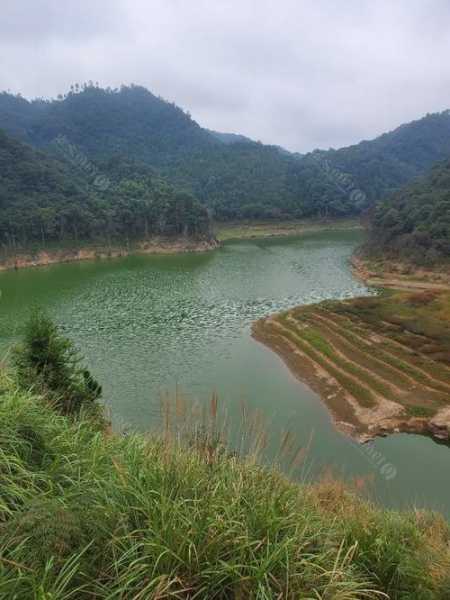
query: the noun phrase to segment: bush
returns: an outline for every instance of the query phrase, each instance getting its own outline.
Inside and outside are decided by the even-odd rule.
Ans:
[[[86,368],[80,366],[82,358],[70,340],[59,333],[57,326],[44,314],[40,312],[35,312],[26,325],[23,342],[13,350],[13,363],[15,367],[19,384],[22,389],[33,389],[42,394],[63,414],[78,414],[82,407],[93,408],[95,402],[101,395],[101,387]]]

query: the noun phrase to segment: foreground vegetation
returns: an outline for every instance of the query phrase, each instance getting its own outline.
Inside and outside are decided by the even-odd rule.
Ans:
[[[292,483],[276,470],[257,466],[259,441],[245,454],[227,449],[217,410],[217,398],[212,398],[210,410],[195,424],[185,417],[178,401],[165,411],[162,432],[151,436],[111,434],[92,404],[102,391],[83,367],[70,342],[42,315],[36,315],[28,325],[24,343],[15,352],[15,372],[0,374],[0,598],[45,600],[88,599],[270,599],[353,600],[384,598],[395,600],[445,600],[450,595],[450,528],[440,515],[420,511],[405,513],[386,511],[371,505],[337,482],[327,479],[314,485]],[[280,457],[289,455],[291,444],[286,434],[280,442]],[[297,466],[301,452],[292,453],[291,466]],[[28,389],[33,373],[37,383],[34,392]],[[252,430],[253,438],[264,439],[264,433]]]
[[[449,598],[450,532],[442,518],[433,514],[385,512],[364,502],[335,482],[325,482],[312,486],[292,484],[275,471],[264,470],[251,461],[232,456],[202,430],[202,435],[192,438],[188,448],[171,436],[105,435],[89,418],[80,417],[75,421],[57,414],[43,399],[17,390],[11,380],[1,377],[0,426],[1,443],[0,500],[0,598],[64,599],[69,598],[237,598],[276,598],[347,599],[380,598],[428,600]]]
[[[426,433],[448,441],[450,433],[450,292],[431,290],[414,292],[387,291],[376,297],[367,297],[344,301],[328,301],[315,305],[299,307],[259,321],[254,326],[254,336],[279,352],[296,374],[305,379],[321,394],[342,428],[361,439],[398,430]]]

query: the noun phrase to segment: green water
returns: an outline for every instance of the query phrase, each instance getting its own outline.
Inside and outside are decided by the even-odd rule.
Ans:
[[[298,477],[315,477],[327,466],[347,477],[368,476],[373,497],[390,506],[426,505],[450,513],[450,449],[421,436],[395,435],[361,448],[334,429],[328,413],[316,394],[295,379],[276,355],[250,338],[250,324],[255,319],[275,311],[328,298],[344,298],[367,293],[367,288],[352,277],[347,261],[360,238],[356,232],[336,232],[286,240],[252,241],[229,243],[219,250],[202,255],[143,256],[95,262],[83,262],[0,274],[0,349],[4,352],[18,336],[24,319],[33,306],[43,306],[75,341],[86,357],[90,368],[101,382],[116,428],[150,429],[160,420],[160,397],[166,393],[173,394],[177,385],[190,402],[206,402],[213,390],[217,391],[232,428],[243,400],[250,409],[260,409],[275,439],[286,428],[293,433],[300,444],[308,445],[307,457]]]

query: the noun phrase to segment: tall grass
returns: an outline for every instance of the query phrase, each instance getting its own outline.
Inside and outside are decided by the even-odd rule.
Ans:
[[[3,376],[0,385],[0,598],[45,600],[88,599],[276,599],[353,600],[381,598],[427,600],[449,598],[449,528],[439,516],[426,513],[399,513],[381,510],[363,501],[334,481],[323,481],[314,486],[294,484],[274,469],[261,468],[254,457],[264,445],[263,433],[246,459],[241,445],[240,454],[228,449],[216,396],[193,430],[193,420],[180,396],[165,406],[164,430],[151,436],[106,434],[84,413],[75,421],[55,413],[42,399],[16,390],[14,383]],[[300,459],[292,439],[286,432],[280,441],[280,454],[288,452]],[[258,436],[259,421],[242,409],[247,428]]]

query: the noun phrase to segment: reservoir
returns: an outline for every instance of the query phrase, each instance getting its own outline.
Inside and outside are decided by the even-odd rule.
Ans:
[[[361,239],[361,233],[353,231],[312,234],[296,238],[230,242],[210,253],[161,256],[133,256],[117,259],[57,265],[0,273],[0,348],[3,359],[11,345],[18,340],[24,320],[34,307],[43,307],[74,341],[102,386],[115,430],[149,431],[161,422],[161,398],[181,394],[189,405],[207,404],[213,392],[217,393],[221,410],[226,413],[230,430],[237,429],[243,405],[262,416],[271,438],[278,439],[288,429],[298,445],[307,448],[302,465],[293,476],[312,480],[327,470],[349,479],[365,479],[367,492],[376,500],[390,507],[425,506],[450,514],[450,449],[422,436],[397,434],[362,447],[336,430],[328,412],[318,396],[294,377],[276,354],[252,339],[250,332],[252,320],[296,305],[374,293],[353,277],[349,265],[349,258]]]

